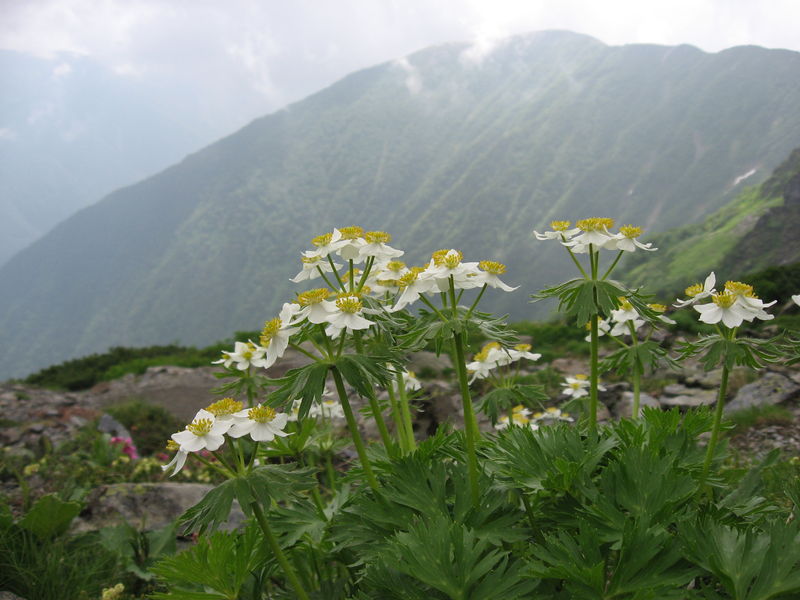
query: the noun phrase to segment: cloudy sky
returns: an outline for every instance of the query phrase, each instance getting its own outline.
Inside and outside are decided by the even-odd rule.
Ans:
[[[288,0],[0,0],[0,47],[55,60],[54,68],[67,69],[69,55],[82,55],[104,64],[120,76],[186,84],[227,102],[239,98],[242,120],[278,109],[325,86],[354,70],[406,55],[421,48],[450,41],[466,41],[486,48],[505,35],[545,29],[566,29],[591,35],[608,44],[643,43],[673,44],[688,43],[710,52],[741,44],[800,50],[800,0]]]

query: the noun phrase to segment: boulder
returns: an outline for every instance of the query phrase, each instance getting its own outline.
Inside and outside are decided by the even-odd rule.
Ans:
[[[618,419],[631,417],[633,410],[633,392],[624,391],[620,400],[614,407],[614,417]],[[660,408],[661,404],[657,399],[650,395],[645,393],[640,393],[640,415],[643,407],[649,407]]]
[[[199,502],[215,486],[207,484],[193,483],[165,482],[163,483],[124,483],[107,485],[96,488],[90,492],[86,500],[86,507],[73,522],[71,530],[75,533],[98,530],[104,527],[119,525],[126,522],[140,530],[150,530],[164,527],[173,521],[189,508]],[[236,503],[224,529],[236,529],[246,518]]]
[[[782,403],[800,393],[800,385],[785,375],[775,372],[767,372],[759,380],[741,387],[733,400],[725,407],[725,411],[729,413],[743,410],[753,407],[758,407]]]

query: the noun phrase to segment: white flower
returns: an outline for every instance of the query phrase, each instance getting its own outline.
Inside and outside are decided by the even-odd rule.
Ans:
[[[715,287],[714,288],[716,281],[714,272],[711,272],[702,285],[700,284],[695,284],[686,288],[685,293],[689,298],[686,300],[679,300],[672,305],[678,308],[682,308],[693,304],[700,300],[710,296],[716,292]]]
[[[472,373],[472,377],[468,383],[472,383],[477,379],[483,379],[487,377],[493,369],[501,364],[507,364],[511,361],[508,355],[498,342],[489,342],[477,353],[473,356],[473,361],[467,364],[466,368],[468,372]]]
[[[226,397],[206,407],[204,410],[212,414],[218,423],[226,423],[230,426],[234,423],[235,419],[234,415],[243,409],[243,403],[232,398]]]
[[[276,436],[283,437],[291,435],[283,431],[290,417],[285,413],[277,414],[272,408],[262,405],[236,412],[236,422],[227,433],[232,437],[238,438],[249,434],[254,441],[263,442],[272,441]]]
[[[637,331],[641,326],[645,324],[645,321],[641,319],[629,319],[629,320],[617,322],[610,331],[609,335],[616,337],[624,335],[631,335],[629,323],[633,324],[634,331]]]
[[[573,398],[578,398],[586,396],[589,394],[589,390],[590,382],[586,375],[582,374],[578,374],[573,377],[566,377],[565,382],[562,386],[562,393]],[[598,390],[605,391],[604,387],[598,383]]]
[[[520,286],[514,287],[509,286],[501,281],[499,275],[506,273],[506,266],[501,263],[493,261],[480,261],[477,266],[480,270],[475,278],[476,285],[486,285],[493,288],[499,288],[507,292],[515,291]]]
[[[737,301],[737,296],[727,291],[717,294],[711,294],[712,302],[701,305],[695,305],[694,309],[700,313],[699,321],[709,324],[715,324],[721,321],[727,328],[734,328],[740,326],[744,320],[752,320],[752,316],[750,312],[739,303]]]
[[[791,298],[793,302],[799,306],[800,306],[800,294],[796,295],[792,295]]]
[[[304,252],[304,256],[308,258],[316,257],[325,258],[330,254],[338,250],[341,246],[342,233],[335,228],[332,233],[328,233],[315,237],[312,242],[316,249],[311,251]]]
[[[231,426],[230,422],[217,420],[213,414],[205,410],[200,410],[185,430],[172,435],[171,439],[175,441],[183,452],[196,452],[204,449],[214,452],[224,443],[224,436]]]
[[[375,323],[361,316],[363,309],[363,304],[358,295],[350,294],[343,294],[335,301],[335,310],[330,313],[326,319],[329,324],[326,328],[326,334],[333,338],[338,337],[342,330],[352,333],[355,330],[362,330],[367,329]]]
[[[277,359],[283,356],[288,346],[290,338],[293,334],[301,329],[298,327],[291,327],[289,326],[294,316],[300,310],[300,306],[296,304],[285,303],[278,318],[266,322],[263,329],[259,340],[262,347],[266,348],[265,361],[264,367],[267,368],[275,363]]]
[[[751,316],[745,320],[751,321],[755,318],[763,320],[770,320],[775,317],[767,313],[764,309],[774,305],[776,301],[765,303],[754,294],[752,286],[744,283],[732,281],[727,281],[725,285],[725,291],[736,295],[736,303]]]
[[[543,412],[538,412],[533,415],[533,419],[537,421],[554,420],[570,422],[575,420],[568,414],[570,413],[562,412],[559,408],[553,407],[549,407]]]
[[[169,463],[161,466],[162,471],[166,471],[174,466],[174,469],[170,476],[171,477],[175,476],[184,466],[189,453],[180,449],[178,445],[176,454]],[[171,444],[168,445],[168,449],[174,449],[169,447],[173,444],[177,446],[177,443],[170,439]]]
[[[526,409],[521,404],[513,408],[510,416],[506,415],[500,417],[494,427],[498,430],[506,429],[511,425],[526,426],[534,430],[538,430],[538,425],[529,418],[530,410]]]
[[[265,349],[256,345],[250,341],[246,342],[240,342],[236,341],[232,352],[223,351],[223,358],[212,362],[212,364],[218,364],[222,363],[225,368],[229,368],[235,362],[237,370],[246,370],[250,365],[258,367],[266,365],[265,353]]]
[[[295,314],[290,324],[294,325],[305,319],[314,324],[319,324],[327,322],[330,315],[336,310],[335,303],[327,300],[331,293],[330,289],[324,288],[317,288],[298,294],[298,304],[301,308]]]
[[[553,239],[558,239],[566,242],[581,231],[577,228],[570,229],[571,222],[567,221],[553,221],[549,224],[554,231],[547,231],[543,233],[538,233],[535,229],[533,232],[536,238],[543,241]]]
[[[403,255],[404,251],[393,248],[388,246],[388,242],[392,240],[389,233],[378,231],[371,231],[364,234],[365,244],[359,248],[359,259],[362,260],[370,256],[375,257],[376,261],[388,261]]]
[[[578,221],[576,224],[581,233],[568,241],[562,242],[563,245],[569,247],[574,253],[587,253],[590,245],[597,250],[604,247],[612,238],[612,234],[608,231],[614,224],[614,219],[594,217]]]
[[[652,243],[643,244],[636,239],[643,233],[642,229],[631,225],[620,226],[619,233],[612,236],[610,240],[604,244],[604,248],[613,250],[615,249],[623,251],[633,252],[638,248],[649,251],[654,251],[658,248],[652,248]]]
[[[530,344],[519,343],[507,351],[512,361],[516,361],[524,358],[528,360],[535,361],[539,360],[543,356],[539,353],[534,353],[530,352],[531,348]]]
[[[295,283],[311,280],[321,276],[320,270],[324,273],[334,272],[334,269],[329,262],[313,252],[305,252],[301,259],[303,263],[303,269],[294,277],[289,280]],[[338,270],[342,265],[334,263],[335,268]]]
[[[463,255],[460,251],[453,249],[444,249],[433,253],[431,261],[425,271],[425,275],[435,280],[438,291],[447,292],[450,287],[450,278],[453,278],[454,289],[470,289],[484,285],[480,278],[480,272],[477,262],[462,262]]]
[[[401,310],[410,304],[418,300],[421,294],[437,289],[436,281],[426,275],[425,269],[418,267],[412,267],[409,272],[400,277],[399,282],[402,291],[394,306],[388,312],[395,312]]]
[[[363,228],[356,226],[349,226],[338,229],[334,229],[334,235],[338,232],[340,237],[335,251],[345,260],[352,260],[355,262],[360,262],[364,259],[361,256],[361,250],[368,242],[362,237],[364,233]]]
[[[415,391],[421,389],[421,384],[416,375],[413,371],[406,370],[401,373],[401,378],[403,382],[406,392]]]
[[[322,416],[327,419],[332,420],[340,420],[345,419],[344,409],[338,401],[331,399],[325,399],[327,400],[322,400],[320,404],[314,404],[309,411],[309,417],[315,417]]]

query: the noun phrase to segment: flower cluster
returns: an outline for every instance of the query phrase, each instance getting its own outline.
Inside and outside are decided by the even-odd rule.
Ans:
[[[473,356],[473,361],[466,365],[467,370],[472,376],[469,383],[471,383],[478,379],[483,379],[489,376],[493,370],[499,367],[509,365],[524,358],[525,359],[535,361],[541,358],[541,354],[530,352],[531,348],[531,344],[518,344],[511,348],[504,348],[497,342],[489,342],[483,346],[481,350]]]
[[[716,279],[713,271],[705,280],[703,284],[695,284],[684,290],[689,299],[679,301],[675,303],[676,307],[692,306],[700,314],[699,319],[702,323],[713,324],[721,323],[731,329],[738,327],[745,321],[751,322],[755,319],[770,320],[775,317],[767,313],[764,309],[774,305],[776,301],[765,303],[756,296],[751,285],[745,283],[733,281],[727,281],[720,292],[715,289]],[[711,301],[701,305],[697,302],[710,297]]]
[[[570,221],[553,221],[550,225],[553,230],[540,233],[534,230],[535,237],[540,240],[556,239],[573,252],[579,254],[589,252],[590,247],[596,250],[602,249],[634,252],[637,248],[648,251],[655,251],[651,243],[642,243],[638,239],[643,233],[642,228],[631,225],[622,225],[616,234],[610,231],[614,226],[614,220],[609,218],[593,217],[577,221],[573,229]]]
[[[627,336],[631,336],[643,326],[646,322],[641,316],[628,299],[624,297],[618,297],[619,307],[611,312],[609,319],[602,319],[598,321],[598,332],[600,336],[608,334],[613,337]],[[665,305],[652,303],[647,305],[649,309],[658,314],[658,321],[668,324],[676,324],[674,320],[664,315],[667,309]],[[590,336],[587,335],[586,342],[590,341]]]
[[[197,412],[191,423],[186,426],[185,430],[173,434],[167,446],[168,450],[177,451],[172,460],[166,465],[162,467],[165,471],[174,466],[173,475],[177,474],[183,467],[189,454],[206,450],[213,453],[224,444],[226,435],[235,438],[249,436],[255,442],[270,442],[277,436],[284,437],[290,434],[283,431],[288,421],[288,415],[276,413],[274,409],[260,404],[251,408],[243,408],[243,403],[230,398],[225,398]]]
[[[510,415],[504,415],[500,417],[494,427],[498,430],[503,430],[513,425],[520,426],[526,426],[534,430],[539,429],[540,424],[551,424],[558,421],[569,422],[575,421],[567,412],[563,412],[559,409],[555,407],[550,407],[541,412],[532,413],[532,411],[522,405],[518,405],[513,407]]]

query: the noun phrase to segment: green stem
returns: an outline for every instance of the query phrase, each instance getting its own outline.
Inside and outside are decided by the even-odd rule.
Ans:
[[[478,471],[476,444],[479,433],[470,394],[462,341],[460,333],[453,332],[453,343],[456,356],[456,363],[463,406],[469,482],[473,506],[477,508],[479,502]]]
[[[639,362],[639,355],[635,351],[634,355],[633,374],[633,398],[632,419],[638,420],[640,408],[640,396],[641,370]],[[632,341],[633,348],[638,348],[638,335],[632,320],[627,322]]]
[[[349,273],[349,291],[351,292],[355,291],[354,280],[354,263],[353,259],[348,259]]]
[[[437,316],[444,322],[448,321],[447,317],[444,316],[442,312],[438,309],[424,296],[420,294],[419,299],[431,309],[432,309]]]
[[[336,478],[335,471],[333,466],[332,457],[332,452],[328,451],[326,454],[326,462],[325,466],[328,479],[329,486],[332,493],[335,493],[336,489]]]
[[[623,254],[623,250],[620,250],[617,256],[611,265],[608,269],[603,276],[601,280],[605,280],[617,265],[620,259]]]
[[[289,346],[295,350],[306,356],[316,362],[320,362],[321,360],[320,358],[307,351],[297,344],[290,341]]]
[[[565,247],[574,263],[581,273],[585,279],[588,279],[588,276],[570,247],[566,246]],[[562,235],[562,241],[565,242],[567,241],[566,237]]]
[[[465,319],[469,318],[479,302],[487,288],[487,284],[484,284],[480,292],[466,314]]]
[[[369,404],[379,432],[380,437],[388,455],[391,457],[395,455],[395,448],[390,436],[381,410],[375,394],[371,391],[368,397]]]
[[[218,472],[224,476],[229,479],[236,477],[235,473],[226,466],[222,469],[220,466],[216,465],[200,455],[200,454],[195,452],[191,453],[195,458],[208,467]]]
[[[341,291],[346,291],[346,287],[341,278],[337,270],[334,262],[330,255],[328,255],[327,258],[330,265],[333,273],[336,279],[339,284]]]
[[[723,364],[722,370],[721,381],[715,409],[711,435],[708,445],[702,473],[701,482],[705,482],[708,474],[720,433],[723,410],[727,391],[729,372],[727,364]]]
[[[411,417],[410,407],[407,393],[406,393],[404,377],[402,372],[397,371],[398,394],[400,399],[401,415],[406,437],[406,445],[409,452],[416,450],[416,441],[414,435],[413,425]]]
[[[395,424],[398,442],[403,455],[409,453],[408,440],[405,428],[405,422],[401,413],[400,404],[394,389],[394,385],[390,382],[387,389],[392,410],[392,417]]]
[[[322,270],[320,266],[318,265],[317,264],[317,269],[319,273],[325,282],[332,290],[336,291],[337,289],[330,281]]]
[[[348,399],[341,374],[335,366],[331,366],[331,371],[348,426],[368,484],[374,491],[378,492],[378,484],[367,456],[364,444],[359,431],[358,426]]]
[[[247,469],[249,471],[251,470],[255,462],[257,456],[257,452],[259,447],[259,441],[255,441],[253,447],[251,456],[248,462]]]
[[[375,257],[373,256],[369,256],[365,264],[365,268],[360,279],[357,287],[357,291],[361,291],[365,283],[374,263]]]
[[[595,431],[597,427],[598,386],[599,384],[599,363],[598,354],[599,350],[598,321],[599,315],[595,314],[591,316],[590,343],[590,348],[591,352],[590,359],[590,383],[589,420],[589,427],[590,431]]]
[[[275,556],[287,577],[297,596],[302,600],[309,600],[309,597],[303,588],[293,568],[287,559],[269,525],[262,509],[256,502],[252,502],[251,505],[253,512]]]

